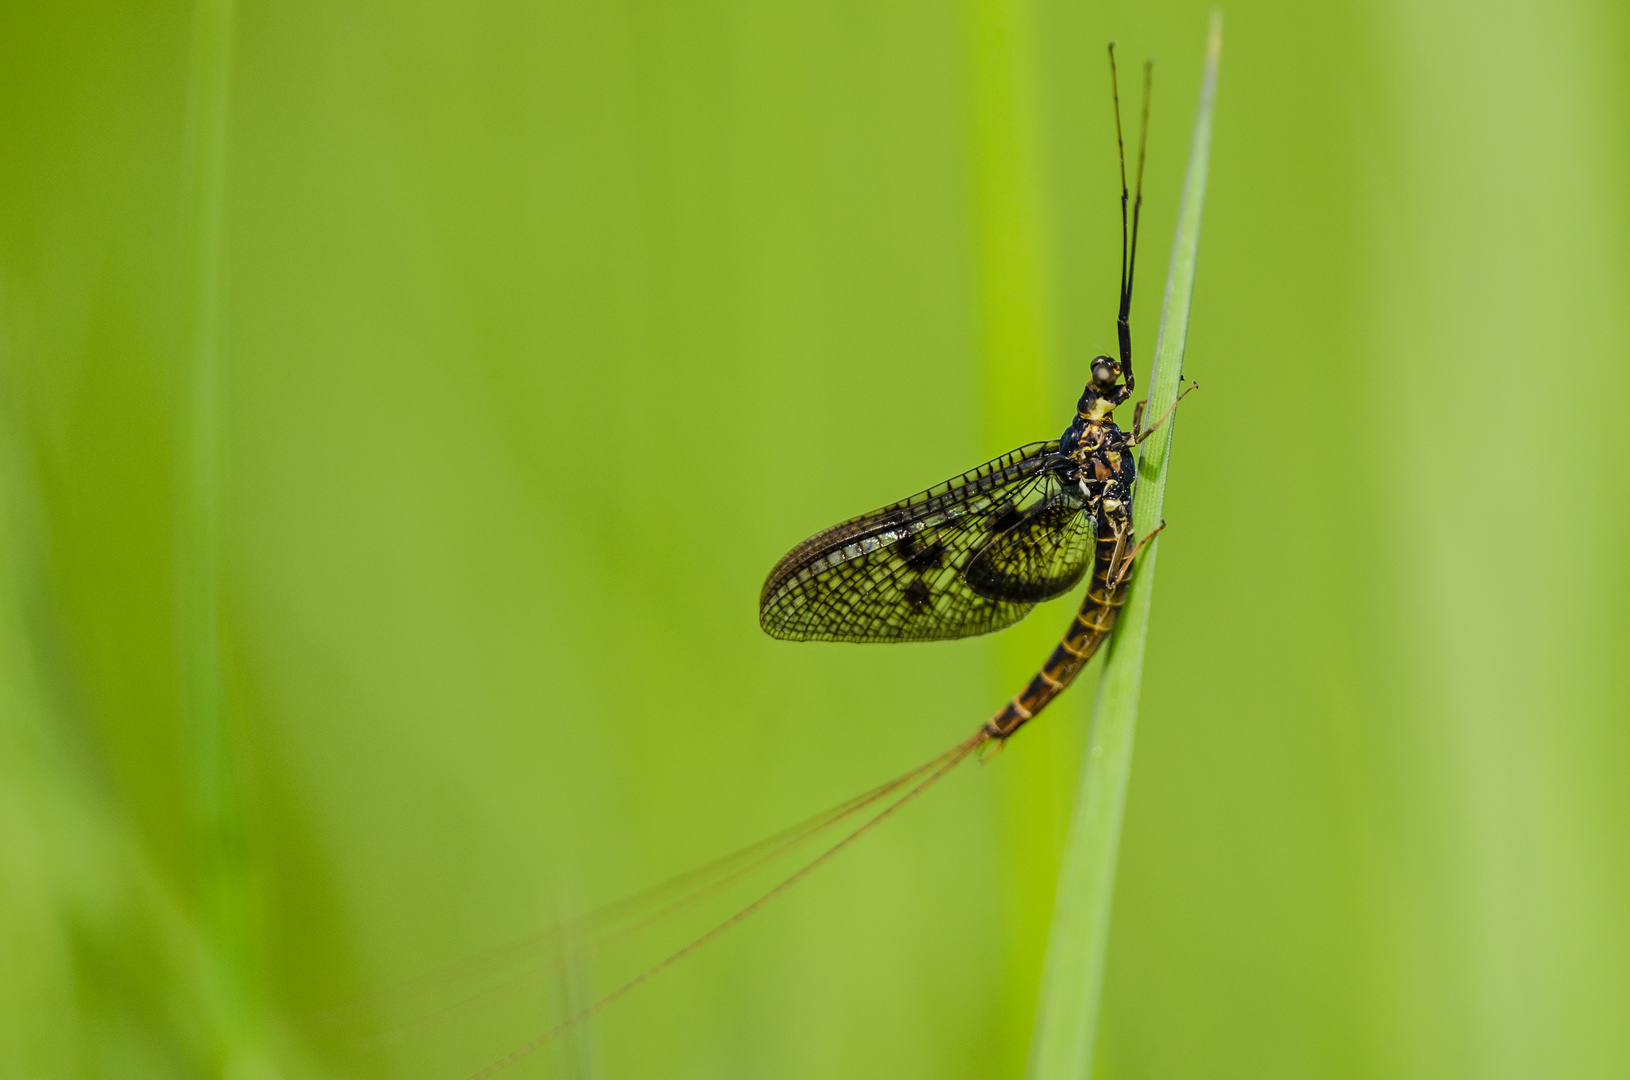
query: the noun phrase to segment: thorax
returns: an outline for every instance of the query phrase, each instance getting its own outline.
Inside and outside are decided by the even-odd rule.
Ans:
[[[1131,455],[1127,437],[1106,411],[1105,415],[1078,414],[1061,439],[1060,449],[1071,461],[1075,480],[1086,498],[1095,505],[1104,495],[1125,499],[1131,478]]]

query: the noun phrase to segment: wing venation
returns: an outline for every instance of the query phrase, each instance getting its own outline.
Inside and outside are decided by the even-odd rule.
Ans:
[[[1014,624],[1038,602],[1063,594],[1079,582],[1091,560],[1091,525],[1075,485],[1063,483],[1066,461],[1055,442],[1029,444],[909,498],[831,527],[795,547],[771,572],[761,594],[760,621],[767,634],[781,639],[865,642],[942,640],[983,634]]]

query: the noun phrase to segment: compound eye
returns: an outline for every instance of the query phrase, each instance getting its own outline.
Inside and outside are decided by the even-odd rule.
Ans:
[[[1101,359],[1092,366],[1092,373],[1093,381],[1101,385],[1112,385],[1118,376],[1117,366],[1106,359]]]

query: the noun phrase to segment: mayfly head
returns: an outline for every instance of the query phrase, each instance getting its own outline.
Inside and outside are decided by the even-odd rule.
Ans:
[[[1088,421],[1101,421],[1107,418],[1115,407],[1127,399],[1130,390],[1122,383],[1123,367],[1120,361],[1110,356],[1097,356],[1092,363],[1090,380],[1086,385],[1077,405],[1078,417]]]
[[[1122,376],[1122,367],[1119,361],[1114,358],[1100,355],[1094,359],[1091,370],[1091,382],[1089,390],[1103,396],[1108,396],[1114,393]]]

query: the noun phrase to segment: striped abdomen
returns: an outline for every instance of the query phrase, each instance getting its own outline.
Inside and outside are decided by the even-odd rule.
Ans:
[[[1030,682],[983,726],[985,735],[1003,741],[1041,710],[1074,680],[1112,629],[1125,597],[1131,573],[1131,525],[1123,518],[1113,523],[1107,522],[1096,541],[1093,572],[1085,599],[1062,639]]]

